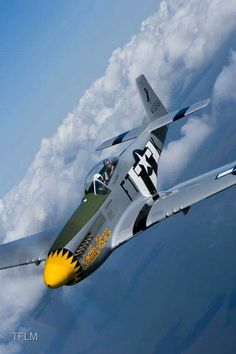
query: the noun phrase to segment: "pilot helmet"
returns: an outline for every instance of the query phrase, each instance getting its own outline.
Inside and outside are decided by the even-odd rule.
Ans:
[[[111,160],[107,159],[105,159],[104,162],[103,162],[105,166],[112,165],[112,164]]]

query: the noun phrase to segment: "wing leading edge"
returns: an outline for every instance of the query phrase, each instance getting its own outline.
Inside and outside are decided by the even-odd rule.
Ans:
[[[38,264],[46,259],[48,252],[60,229],[59,227],[58,227],[29,236],[20,239],[4,244],[0,245],[0,269],[4,269],[24,265],[34,263]]]

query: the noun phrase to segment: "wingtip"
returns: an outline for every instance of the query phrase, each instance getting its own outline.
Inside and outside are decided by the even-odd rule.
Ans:
[[[211,98],[208,98],[203,101],[203,103],[206,105],[204,106],[208,106],[210,104],[211,100]]]
[[[95,150],[96,151],[101,151],[102,149],[102,144],[98,146]]]

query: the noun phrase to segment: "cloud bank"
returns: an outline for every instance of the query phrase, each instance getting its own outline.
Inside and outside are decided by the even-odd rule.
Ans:
[[[161,1],[159,11],[145,20],[141,25],[139,33],[131,38],[129,42],[121,48],[117,48],[112,54],[105,72],[85,93],[71,114],[70,112],[52,137],[42,140],[41,147],[23,180],[0,200],[0,223],[5,242],[43,229],[59,222],[68,210],[78,204],[83,188],[83,182],[86,172],[98,158],[94,154],[94,149],[103,139],[138,125],[143,117],[134,84],[134,79],[143,72],[167,107],[173,98],[175,90],[184,90],[195,75],[213,60],[218,50],[236,27],[236,4],[234,0],[229,0],[226,7],[222,1],[210,0],[200,3],[193,0]],[[190,118],[182,127],[180,139],[170,143],[164,151],[166,163],[163,167],[164,173],[168,174],[169,165],[174,161],[184,161],[180,164],[173,163],[174,172],[179,174],[212,129],[207,117]],[[7,328],[19,319],[27,307],[27,301],[23,302],[16,316],[12,315],[12,322],[8,322],[7,302],[16,310],[19,303],[14,299],[24,296],[35,304],[40,297],[43,286],[38,278],[37,292],[33,291],[34,285],[30,283],[27,294],[24,290],[25,282],[9,283],[6,273],[1,273],[2,281],[0,316]],[[215,103],[225,96],[221,91],[223,82],[226,92],[233,84],[231,71],[235,66],[235,54],[233,52],[230,65],[223,70],[216,81],[214,91]],[[3,293],[9,293],[6,301]]]
[[[0,221],[7,241],[23,235],[32,233],[59,221],[63,217],[64,213],[78,202],[83,188],[83,179],[88,168],[95,162],[94,151],[95,146],[107,137],[139,124],[142,117],[142,111],[135,91],[134,80],[141,73],[145,74],[161,98],[167,105],[171,99],[173,90],[180,85],[185,87],[193,75],[213,59],[213,55],[236,27],[236,6],[235,1],[229,1],[225,7],[220,1],[209,0],[202,4],[192,1],[162,1],[158,12],[144,21],[141,26],[140,32],[136,35],[122,48],[118,48],[113,52],[104,76],[98,79],[85,93],[72,113],[68,114],[56,132],[51,138],[42,140],[41,147],[22,182],[8,193],[0,202]],[[195,123],[189,121],[186,127],[182,129],[184,135],[192,134],[190,127]],[[204,132],[205,137],[208,130],[206,123],[198,121],[198,125]]]

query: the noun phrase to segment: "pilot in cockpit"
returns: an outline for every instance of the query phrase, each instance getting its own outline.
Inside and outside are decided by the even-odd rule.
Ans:
[[[103,179],[106,184],[108,184],[109,181],[112,176],[112,175],[114,171],[114,167],[111,160],[107,159],[103,161],[105,168],[105,169],[102,175]]]

